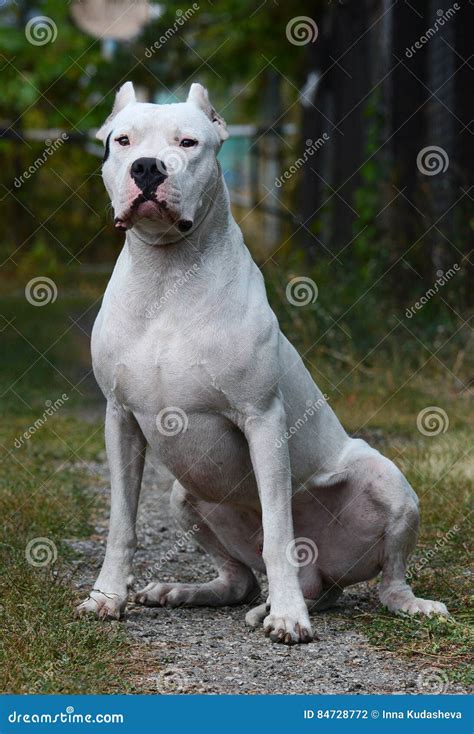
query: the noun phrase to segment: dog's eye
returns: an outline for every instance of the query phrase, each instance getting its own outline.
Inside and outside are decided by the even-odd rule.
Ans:
[[[180,145],[182,147],[188,148],[197,145],[197,141],[192,139],[186,138],[185,138],[181,140]]]
[[[128,146],[130,143],[129,137],[127,135],[124,135],[117,137],[116,140],[121,146]]]

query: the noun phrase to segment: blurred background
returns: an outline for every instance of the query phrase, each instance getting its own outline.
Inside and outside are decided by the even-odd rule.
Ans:
[[[0,0],[0,270],[1,408],[0,541],[0,660],[0,689],[18,692],[92,692],[143,691],[144,652],[131,652],[123,628],[70,622],[74,591],[69,580],[89,551],[91,568],[101,563],[105,530],[103,404],[90,367],[90,332],[108,279],[124,239],[115,228],[101,176],[103,150],[93,134],[110,112],[117,87],[132,79],[141,99],[156,102],[185,101],[191,82],[206,84],[215,109],[226,119],[231,135],[219,153],[235,216],[266,281],[269,298],[284,330],[350,434],[364,437],[396,462],[421,497],[422,531],[410,576],[419,595],[443,600],[454,615],[451,621],[400,619],[382,613],[373,590],[359,588],[355,610],[345,612],[370,643],[442,672],[442,680],[465,685],[472,646],[469,636],[471,505],[474,473],[472,403],[474,391],[472,234],[473,230],[474,111],[472,38],[473,0],[300,0],[195,0],[156,2],[113,0]],[[24,551],[35,538],[52,540],[58,563],[30,564]],[[169,666],[167,645],[155,650],[150,670]],[[94,570],[79,571],[79,581],[91,585]],[[262,679],[275,677],[274,655],[270,667]],[[393,691],[405,690],[409,675]],[[167,550],[165,535],[155,546]],[[337,633],[329,644],[344,644]]]
[[[304,311],[305,321],[317,310],[322,343],[365,353],[400,319],[407,324],[405,312],[457,263],[455,278],[411,318],[410,329],[433,337],[467,318],[465,308],[472,305],[473,166],[474,162],[471,28],[474,10],[470,2],[355,0],[286,3],[231,0],[192,3],[109,0],[4,0],[0,6],[2,83],[0,110],[2,185],[0,190],[2,271],[8,276],[48,275],[70,283],[91,272],[109,271],[122,243],[113,228],[100,175],[101,146],[94,140],[94,130],[109,114],[116,88],[131,78],[143,99],[160,103],[185,100],[190,83],[198,80],[209,87],[212,102],[230,125],[231,135],[220,154],[237,219],[255,256],[268,275],[269,288],[280,289],[294,274],[303,273],[316,281],[321,299]],[[292,318],[300,320],[303,312],[292,310]]]

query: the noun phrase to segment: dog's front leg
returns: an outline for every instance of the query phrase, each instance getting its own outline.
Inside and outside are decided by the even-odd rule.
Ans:
[[[263,538],[263,559],[265,563],[269,585],[270,612],[263,622],[265,632],[273,641],[291,644],[311,641],[312,633],[308,613],[298,578],[298,568],[290,562],[294,536],[292,516],[292,491],[290,461],[287,443],[280,440],[286,429],[286,418],[281,399],[275,398],[264,413],[246,418],[244,431],[249,444],[252,463],[257,482],[262,512]]]
[[[135,527],[139,496],[145,458],[146,442],[133,414],[124,411],[109,402],[106,410],[105,435],[111,482],[111,504],[110,523],[105,558],[100,573],[88,598],[77,609],[78,613],[95,612],[102,618],[112,617],[119,618],[124,610],[127,602],[128,586],[132,577],[132,562],[136,547],[136,534]]]

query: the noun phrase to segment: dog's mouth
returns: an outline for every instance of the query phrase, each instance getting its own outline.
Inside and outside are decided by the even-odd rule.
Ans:
[[[177,214],[169,205],[165,200],[158,200],[156,192],[147,192],[145,191],[137,196],[127,210],[121,215],[116,217],[114,221],[116,228],[122,230],[128,230],[139,220],[143,218],[156,221],[159,220],[173,224],[177,223],[179,218]]]

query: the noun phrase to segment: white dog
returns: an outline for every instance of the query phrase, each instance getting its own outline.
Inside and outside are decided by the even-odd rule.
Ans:
[[[106,144],[103,177],[113,205],[117,227],[127,230],[126,241],[110,281],[91,337],[94,372],[107,401],[105,434],[112,489],[110,528],[104,564],[90,596],[79,606],[79,612],[96,612],[101,617],[120,617],[126,606],[136,542],[135,524],[146,447],[176,478],[170,500],[183,527],[198,526],[196,539],[213,559],[219,576],[202,584],[152,583],[137,594],[134,601],[150,606],[227,605],[253,601],[259,590],[253,570],[267,572],[269,600],[246,615],[248,624],[261,624],[272,640],[288,644],[310,641],[312,634],[307,605],[320,609],[332,603],[346,586],[375,577],[381,570],[380,600],[392,611],[448,614],[444,604],[415,597],[405,580],[406,561],[416,542],[419,515],[416,495],[395,465],[362,440],[349,438],[296,352],[280,330],[266,297],[262,274],[250,256],[230,210],[228,193],[215,155],[227,136],[225,121],[212,109],[206,89],[193,83],[186,103],[163,105],[137,103],[132,83],[127,82],[118,92],[112,113],[97,135]]]

